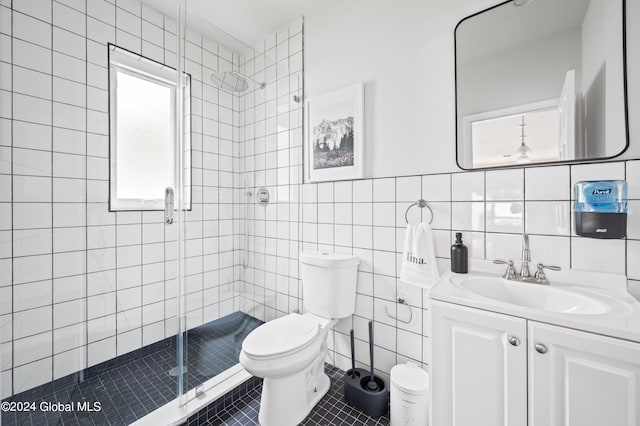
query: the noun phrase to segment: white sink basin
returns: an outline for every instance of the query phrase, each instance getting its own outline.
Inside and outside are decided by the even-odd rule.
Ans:
[[[587,315],[603,314],[614,311],[625,311],[624,304],[615,299],[599,295],[592,295],[587,291],[574,287],[562,287],[510,281],[501,278],[465,276],[451,276],[451,281],[455,286],[467,291],[471,297],[482,299],[490,299],[497,302],[551,312]]]

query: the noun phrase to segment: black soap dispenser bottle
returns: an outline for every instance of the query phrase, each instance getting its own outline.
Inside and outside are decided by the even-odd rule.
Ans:
[[[457,232],[456,235],[456,239],[455,243],[451,247],[451,271],[455,273],[468,273],[468,251],[467,247],[463,244],[462,237],[462,233]]]

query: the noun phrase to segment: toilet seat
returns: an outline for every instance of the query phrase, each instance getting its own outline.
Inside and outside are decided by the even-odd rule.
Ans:
[[[301,351],[315,342],[319,334],[319,324],[317,320],[310,316],[293,313],[268,322],[253,330],[243,341],[242,348],[246,355],[255,359],[263,359],[278,358]]]

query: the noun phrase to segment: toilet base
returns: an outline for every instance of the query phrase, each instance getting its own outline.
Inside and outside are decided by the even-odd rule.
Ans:
[[[309,378],[313,369],[309,369],[289,377],[273,378],[265,378],[263,384],[259,414],[259,421],[261,426],[294,426],[299,424],[311,411],[320,400],[328,391],[330,387],[330,378],[323,372],[314,379]],[[300,389],[306,389],[306,392],[300,392]],[[311,387],[308,383],[316,383]]]

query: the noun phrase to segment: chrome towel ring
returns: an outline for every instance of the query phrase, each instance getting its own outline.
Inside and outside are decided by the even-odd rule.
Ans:
[[[433,211],[431,208],[424,199],[419,199],[418,201],[411,204],[407,209],[405,213],[405,220],[407,224],[409,224],[408,215],[409,210],[414,206],[417,206],[422,209],[426,207],[429,211],[431,216],[429,223],[430,225],[433,221],[434,216]]]

